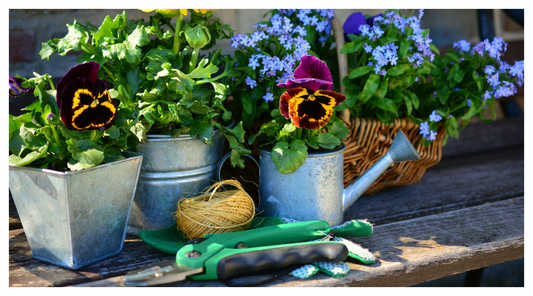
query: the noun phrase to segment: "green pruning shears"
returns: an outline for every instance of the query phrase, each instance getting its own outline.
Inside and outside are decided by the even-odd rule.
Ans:
[[[342,262],[348,257],[348,249],[343,243],[334,241],[308,241],[324,238],[330,231],[330,226],[326,221],[315,220],[295,223],[277,225],[231,233],[209,234],[203,238],[191,241],[177,252],[175,261],[163,261],[153,266],[129,273],[124,278],[124,284],[130,286],[149,286],[175,282],[187,279],[196,280],[223,280],[241,274],[272,269],[284,268],[293,265],[300,265],[318,261],[333,262]]]

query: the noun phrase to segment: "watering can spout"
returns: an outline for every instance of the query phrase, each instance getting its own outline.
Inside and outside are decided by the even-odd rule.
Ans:
[[[343,195],[343,212],[347,210],[393,163],[405,161],[420,160],[420,157],[415,149],[403,132],[399,129],[389,151],[380,159],[375,163],[357,179],[344,190]]]

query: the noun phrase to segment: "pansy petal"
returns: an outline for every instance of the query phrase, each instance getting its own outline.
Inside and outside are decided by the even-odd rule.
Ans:
[[[303,87],[298,93],[294,93],[289,102],[289,116],[293,125],[302,128],[302,127],[314,130],[320,129],[328,123],[333,113],[333,108],[337,103],[336,97],[330,96],[328,91],[324,91],[325,95],[319,92],[311,93]]]
[[[61,119],[65,126],[70,129],[81,130],[106,129],[112,125],[117,116],[117,110],[115,104],[111,99],[109,93],[106,89],[94,84],[88,79],[80,79],[71,82],[65,86],[62,94],[63,102],[60,107],[60,113]]]
[[[62,98],[62,94],[64,89],[70,82],[75,81],[81,79],[90,79],[94,84],[98,80],[98,76],[99,64],[95,62],[91,61],[86,63],[80,64],[73,67],[61,78],[57,85],[57,103],[59,108],[61,108]]]
[[[332,107],[335,107],[341,104],[346,98],[345,96],[339,93],[333,91],[325,90],[319,90],[315,92],[315,96],[317,97],[321,96],[322,97],[329,97],[334,99],[335,101],[335,105]]]
[[[357,35],[361,34],[361,31],[359,30],[359,26],[363,24],[367,24],[365,16],[360,12],[355,12],[350,15],[346,20],[343,25],[343,32],[346,34],[353,34]]]
[[[299,66],[295,69],[294,74],[294,79],[311,78],[331,82],[332,80],[332,76],[330,71],[326,63],[319,59],[310,55],[306,55],[301,58],[301,62]]]
[[[317,90],[321,89],[326,90],[332,90],[334,89],[333,82],[319,79],[311,78],[303,78],[299,79],[289,80],[284,84],[278,84],[280,87],[288,89],[302,87],[307,88],[313,90]]]
[[[289,104],[291,99],[297,96],[300,92],[304,91],[307,95],[307,91],[304,90],[306,89],[300,88],[294,88],[286,91],[281,95],[280,100],[280,111],[281,113],[285,118],[290,119],[289,114]]]

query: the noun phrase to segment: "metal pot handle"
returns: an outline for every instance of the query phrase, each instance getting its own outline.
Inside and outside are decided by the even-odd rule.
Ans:
[[[230,157],[231,153],[232,152],[229,152],[221,158],[222,159],[218,162],[217,173],[217,178],[219,182],[224,180],[221,180],[221,171],[225,161]],[[259,174],[259,178],[261,174],[260,164],[259,166],[259,164],[255,158],[252,155],[248,154],[246,154],[242,155],[252,159],[257,166],[258,168]],[[223,189],[227,190],[226,188]]]

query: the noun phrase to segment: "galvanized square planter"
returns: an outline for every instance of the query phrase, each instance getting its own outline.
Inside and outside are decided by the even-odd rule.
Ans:
[[[9,186],[26,236],[34,258],[43,261],[71,269],[77,269],[95,262],[121,253],[125,237],[132,202],[136,188],[142,160],[142,154],[130,153],[126,159],[75,172],[65,172],[24,167],[9,166]]]

